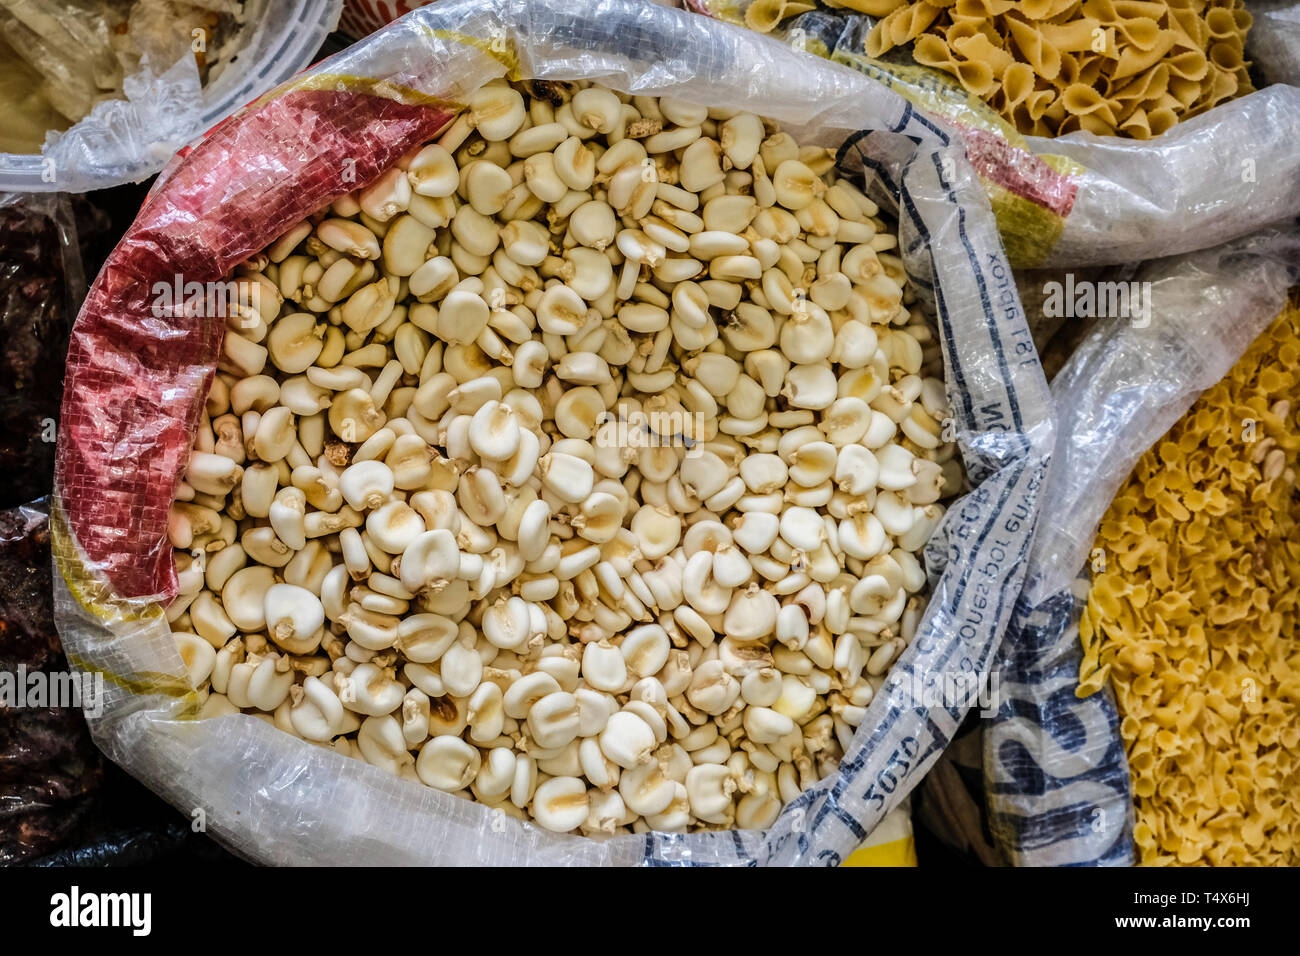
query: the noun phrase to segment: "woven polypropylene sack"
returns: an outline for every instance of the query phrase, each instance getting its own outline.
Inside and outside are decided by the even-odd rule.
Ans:
[[[111,757],[185,812],[202,811],[208,831],[239,854],[264,863],[836,864],[849,854],[936,760],[975,698],[930,706],[911,692],[928,675],[985,675],[1020,584],[1053,429],[1048,393],[985,194],[949,132],[918,115],[903,99],[858,74],[738,29],[635,0],[574,5],[562,0],[449,0],[416,11],[265,97],[221,126],[170,165],[94,285],[73,333],[62,421],[54,514],[58,626],[74,665],[105,671],[106,699],[92,732]],[[942,343],[955,430],[974,490],[954,503],[927,549],[933,596],[915,637],[872,704],[839,770],[793,801],[767,831],[629,835],[600,841],[554,834],[296,739],[245,714],[195,721],[196,703],[160,607],[177,589],[166,518],[213,372],[222,332],[221,321],[149,318],[148,301],[154,281],[214,281],[317,208],[376,177],[410,148],[437,133],[472,90],[501,75],[553,79],[593,78],[617,89],[755,111],[773,117],[802,141],[839,147],[844,174],[866,173],[870,194],[899,217],[902,257]]]
[[[1090,339],[1089,349],[1110,348],[1106,380],[1090,373],[1054,384],[1058,443],[1043,509],[1050,516],[1027,572],[1029,594],[1019,602],[997,663],[999,710],[985,728],[987,797],[1000,850],[1016,864],[1122,864],[1132,859],[1129,779],[1116,708],[1108,693],[1078,701],[1074,695],[1079,659],[1077,591],[1087,592],[1087,578],[1076,579],[1088,544],[1110,496],[1138,456],[1177,416],[1165,419],[1170,394],[1190,405],[1210,368],[1226,369],[1281,302],[1272,288],[1273,311],[1258,310],[1248,301],[1262,265],[1232,250],[1269,250],[1269,282],[1276,282],[1286,242],[1276,246],[1273,225],[1300,216],[1300,5],[1293,0],[1252,0],[1247,52],[1270,86],[1180,123],[1162,135],[1144,141],[1079,132],[1053,139],[1022,136],[990,107],[942,71],[916,65],[900,50],[876,60],[862,53],[864,36],[876,20],[851,11],[818,9],[784,20],[772,36],[860,71],[957,129],[993,207],[1010,260],[1017,270],[1031,329],[1048,337],[1062,317],[1044,314],[1043,298],[1028,291],[1054,280],[1162,279],[1161,296],[1171,295],[1170,262],[1203,278],[1200,293],[1169,300],[1153,321],[1210,341],[1214,361],[1188,367],[1174,340],[1112,322]],[[687,0],[692,10],[741,23],[750,1]],[[1119,264],[1123,276],[1097,269]],[[1140,425],[1126,415],[1150,415]],[[1115,346],[1105,337],[1121,329]],[[979,846],[979,832],[964,835]]]
[[[1110,690],[1081,699],[1076,694],[1083,655],[1078,632],[1079,616],[1089,585],[1086,573],[1097,525],[1140,456],[1175,424],[1202,392],[1217,383],[1285,305],[1288,289],[1300,279],[1300,225],[1273,227],[1215,248],[1146,263],[1136,277],[1148,285],[1149,319],[1142,321],[1114,318],[1099,320],[1052,383],[1057,419],[1057,445],[1043,496],[1043,512],[1057,517],[1040,528],[1027,563],[1026,581],[999,656],[1000,708],[984,732],[986,787],[992,831],[1007,858],[1018,865],[1126,864],[1134,860],[1129,772],[1116,706]]]

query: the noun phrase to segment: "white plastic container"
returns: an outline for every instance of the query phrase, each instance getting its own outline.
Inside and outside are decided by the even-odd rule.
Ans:
[[[159,171],[177,149],[310,64],[328,34],[337,26],[343,0],[246,0],[246,20],[236,37],[237,51],[218,76],[199,91],[193,86],[194,71],[183,61],[149,83],[141,76],[127,78],[127,98],[103,103],[37,154],[0,153],[0,192],[83,192],[142,180]]]

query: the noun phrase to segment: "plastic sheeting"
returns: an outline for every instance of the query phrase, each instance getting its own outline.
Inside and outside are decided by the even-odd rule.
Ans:
[[[339,24],[340,31],[355,39],[363,38],[404,15],[412,10],[438,0],[345,0],[343,11]],[[681,6],[680,0],[646,0],[663,6],[676,7]]]
[[[1251,0],[1247,8],[1254,18],[1254,22],[1247,36],[1246,55],[1267,83],[1283,83],[1300,87],[1300,3],[1295,0]]]
[[[267,863],[835,864],[841,862],[920,779],[956,730],[971,701],[931,705],[911,693],[917,681],[954,672],[984,677],[1020,584],[1052,437],[1048,392],[983,191],[951,135],[896,95],[858,75],[730,27],[647,3],[610,0],[578,7],[560,0],[451,0],[421,9],[326,62],[220,127],[169,167],[95,284],[73,332],[56,482],[57,614],[65,646],[78,666],[107,672],[104,714],[91,727],[107,754],[184,812],[204,807],[209,833],[249,859]],[[154,280],[213,280],[330,199],[372,179],[406,150],[436,133],[472,89],[502,74],[552,79],[593,78],[616,88],[762,112],[807,141],[843,146],[843,169],[867,171],[872,193],[899,211],[904,261],[935,321],[943,347],[959,442],[975,489],[956,502],[928,548],[933,597],[915,638],[876,697],[839,771],[791,803],[769,831],[627,836],[601,841],[553,834],[302,742],[244,714],[202,722],[160,607],[176,588],[165,528],[167,511],[213,371],[222,329],[200,319],[152,319],[146,306]]]
[[[1054,139],[1026,138],[1032,150],[1062,156],[1086,170],[1077,175],[1078,195],[1061,236],[1041,266],[1070,267],[1126,263],[1210,248],[1249,234],[1295,211],[1300,187],[1300,87],[1275,85],[1222,105],[1178,124],[1161,136],[1144,142],[1077,132]]]

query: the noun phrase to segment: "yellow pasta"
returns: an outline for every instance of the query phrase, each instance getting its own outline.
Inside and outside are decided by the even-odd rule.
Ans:
[[[1005,14],[1015,6],[1013,0],[956,0],[953,10],[955,16],[986,19]]]
[[[1189,10],[1172,8],[1168,22],[1170,28],[1180,32],[1188,38],[1190,48],[1204,50],[1209,43],[1209,30],[1204,20],[1193,11]]]
[[[1159,107],[1148,111],[1148,120],[1152,136],[1160,135],[1172,128],[1178,121],[1178,114],[1173,108]]]
[[[1243,51],[1239,43],[1235,44],[1228,41],[1214,43],[1210,48],[1209,60],[1222,70],[1230,72],[1234,72],[1243,65]]]
[[[1204,21],[1211,37],[1221,39],[1237,36],[1238,31],[1236,20],[1231,10],[1222,8],[1207,10]]]
[[[1121,41],[1134,48],[1145,53],[1155,50],[1162,42],[1166,43],[1166,50],[1173,45],[1173,38],[1164,38],[1163,33],[1173,33],[1173,31],[1163,31],[1156,20],[1148,17],[1139,17],[1115,22],[1115,26]]]
[[[1160,0],[1113,0],[1112,6],[1118,18],[1129,20],[1141,18],[1159,19],[1166,12],[1168,5]]]
[[[1059,95],[1054,94],[1051,101],[1042,112],[1041,118],[1054,126],[1058,126],[1064,122],[1070,114],[1067,113],[1065,106]]]
[[[1101,21],[1085,16],[1060,24],[1044,23],[1039,28],[1042,36],[1060,51],[1074,53],[1092,51],[1095,38],[1095,31],[1101,29]]]
[[[1061,65],[1055,83],[1063,95],[1065,90],[1079,82],[1082,69],[1080,58],[1068,53],[1061,53]]]
[[[1050,136],[1078,130],[1143,138],[1160,135],[1181,120],[1252,90],[1244,55],[1244,37],[1252,21],[1241,0],[1012,0],[929,0],[903,4],[890,0],[836,0],[843,5],[889,7],[865,38],[866,53],[876,58],[910,42],[914,60],[952,75],[970,92],[982,98],[1025,133]]]
[[[993,21],[982,17],[965,17],[958,15],[952,15],[952,24],[944,30],[944,35],[950,46],[954,44],[961,39],[982,35],[988,39],[992,45],[1001,46],[1004,39],[997,33]]]
[[[1118,103],[1121,114],[1127,112],[1129,104],[1139,105],[1158,93],[1169,88],[1170,79],[1166,64],[1160,65],[1135,78],[1127,78],[1118,82],[1108,77],[1105,86],[1107,98]]]
[[[1112,108],[1106,99],[1093,87],[1077,83],[1066,88],[1061,95],[1061,101],[1067,112],[1079,116],[1093,114],[1112,125],[1116,122]]]
[[[1070,7],[1076,5],[1077,0],[1020,0],[1015,5],[1015,9],[1029,21],[1052,20],[1066,13]]]
[[[978,34],[974,36],[959,39],[952,44],[961,55],[969,59],[987,63],[995,77],[1002,79],[1007,71],[1016,61],[1009,53],[992,45],[986,36]]]
[[[1173,31],[1159,31],[1149,48],[1143,48],[1136,45],[1130,45],[1122,50],[1117,64],[1111,75],[1115,80],[1138,74],[1153,67],[1172,49],[1176,36]]]
[[[1160,65],[1166,67],[1170,73],[1179,79],[1190,82],[1199,88],[1199,81],[1203,80],[1209,71],[1209,62],[1204,52],[1200,50],[1184,50],[1169,57]]]
[[[775,29],[782,20],[815,9],[815,4],[790,0],[753,0],[744,13],[745,25],[756,32],[767,33]]]
[[[1059,130],[1064,133],[1079,131],[1084,131],[1100,135],[1114,135],[1116,131],[1115,125],[1107,120],[1104,116],[1096,114],[1071,114],[1059,123]]]
[[[1027,64],[1016,62],[1008,66],[1002,77],[1006,109],[1008,113],[1027,99],[1034,90],[1034,84],[1035,80],[1033,71]]]
[[[918,63],[939,68],[951,73],[961,81],[964,87],[981,96],[987,94],[994,86],[995,80],[991,66],[986,62],[959,59],[953,56],[949,47],[940,39],[930,34],[922,34],[914,45],[914,56]]]
[[[1202,101],[1211,104],[1216,103],[1228,98],[1239,85],[1239,79],[1232,73],[1219,68],[1211,70],[1213,78],[1209,87],[1204,89]]]
[[[1093,56],[1081,56],[1077,58],[1081,64],[1075,81],[1096,88],[1103,85],[1103,70],[1105,62],[1101,57]]]
[[[825,0],[828,6],[848,9],[874,17],[884,17],[897,8],[907,5],[906,0]]]
[[[1044,38],[1040,32],[1031,25],[1016,19],[1009,19],[1007,23],[1014,46],[1018,50],[1022,57],[1035,71],[1043,79],[1050,81],[1056,78],[1060,70],[1061,56],[1060,51]]]
[[[1105,567],[1096,571],[1079,626],[1084,652],[1077,694],[1085,697],[1110,683],[1121,713],[1120,731],[1128,756],[1137,820],[1132,834],[1143,865],[1300,865],[1300,495],[1295,487],[1300,460],[1300,303],[1294,301],[1244,355],[1225,379],[1202,396],[1169,433],[1142,457],[1099,525],[1094,554],[1105,555]]]
[[[884,43],[887,37],[888,48],[899,46],[911,41],[927,29],[943,11],[941,7],[925,2],[906,7],[901,7],[890,13],[881,23],[881,32],[869,34],[866,45],[867,55],[878,56],[885,50],[873,51],[873,43]],[[873,37],[879,38],[873,42]]]
[[[1125,119],[1119,126],[1120,131],[1133,138],[1146,139],[1152,136],[1151,122],[1144,109],[1138,108]]]

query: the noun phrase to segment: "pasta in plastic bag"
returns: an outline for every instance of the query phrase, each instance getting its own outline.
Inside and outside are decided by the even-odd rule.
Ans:
[[[917,678],[932,673],[986,674],[1019,584],[1053,433],[1047,389],[984,194],[949,131],[919,116],[905,100],[849,70],[799,56],[756,36],[652,4],[607,0],[577,8],[560,0],[449,0],[414,12],[250,106],[173,161],[98,279],[73,330],[53,507],[58,624],[73,664],[106,672],[104,715],[91,724],[98,744],[116,761],[186,812],[203,807],[209,832],[238,853],[265,863],[338,863],[343,846],[351,863],[838,864],[907,794],[944,748],[974,698],[937,707],[911,694]],[[593,78],[615,88],[760,111],[808,142],[837,145],[843,174],[865,173],[870,196],[899,217],[901,254],[942,342],[955,427],[974,491],[957,501],[926,549],[933,594],[916,636],[875,698],[838,771],[792,801],[769,830],[623,836],[600,842],[552,834],[303,742],[242,714],[196,722],[197,704],[159,604],[175,593],[176,581],[166,530],[168,509],[214,369],[222,323],[143,319],[154,279],[216,280],[308,212],[373,179],[408,149],[441,130],[472,90],[501,74],[548,79]],[[996,555],[983,548],[996,535]]]
[[[1076,132],[1053,138],[1023,136],[987,104],[940,70],[915,65],[928,57],[923,48],[914,60],[896,49],[880,57],[870,56],[873,19],[850,13],[843,17],[816,11],[786,19],[774,34],[799,49],[831,58],[884,83],[916,105],[947,120],[959,130],[972,163],[987,190],[1013,267],[1074,267],[1120,264],[1208,248],[1247,234],[1278,219],[1300,193],[1300,86],[1292,69],[1300,60],[1300,24],[1296,6],[1269,1],[1259,16],[1254,37],[1272,86],[1220,105],[1144,141]],[[1010,96],[1034,97],[1016,65],[1008,66],[1001,82]],[[727,20],[746,5],[691,0],[692,9]],[[963,65],[981,75],[990,68],[980,60],[966,60]],[[905,6],[888,2],[889,16],[901,17]],[[910,24],[896,28],[900,39],[916,26]],[[1096,109],[1096,104],[1080,99],[1079,110]],[[948,50],[929,50],[934,57],[948,56]]]
[[[1300,576],[1289,550],[1300,514],[1294,488],[1297,444],[1290,433],[1290,404],[1300,386],[1300,307],[1293,301],[1251,344],[1221,381],[1207,389],[1170,431],[1144,453],[1103,517],[1093,546],[1092,581],[1078,629],[1084,652],[1077,696],[1109,684],[1116,698],[1131,776],[1136,818],[1133,834],[1141,865],[1293,866],[1300,862],[1294,834],[1300,829],[1300,809],[1290,797],[1300,788],[1300,702],[1288,662],[1297,654],[1293,608]]]
[[[1044,492],[1044,510],[1057,518],[1039,528],[1028,563],[1027,578],[1001,653],[1001,708],[985,732],[985,768],[991,828],[1007,858],[1021,865],[1126,864],[1133,859],[1129,774],[1111,690],[1081,699],[1076,697],[1082,651],[1077,625],[1088,582],[1074,577],[1088,565],[1096,526],[1138,458],[1181,417],[1201,392],[1221,379],[1284,305],[1288,288],[1300,278],[1300,228],[1273,228],[1214,249],[1149,263],[1138,272],[1137,280],[1150,283],[1151,321],[1135,323],[1120,318],[1098,321],[1051,385],[1058,417],[1058,442]]]

